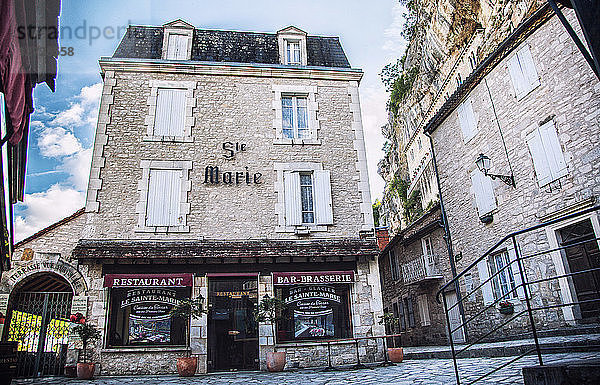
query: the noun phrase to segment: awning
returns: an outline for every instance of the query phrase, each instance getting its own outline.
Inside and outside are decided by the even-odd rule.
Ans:
[[[115,288],[120,287],[187,287],[192,286],[192,273],[176,273],[174,274],[107,274],[104,278],[104,287],[111,287]]]
[[[277,272],[273,273],[274,285],[286,285],[309,284],[344,284],[342,283],[350,284],[356,281],[354,271],[321,271],[319,272]]]

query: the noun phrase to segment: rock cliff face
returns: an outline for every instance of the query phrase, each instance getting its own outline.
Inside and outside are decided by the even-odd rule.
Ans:
[[[390,111],[389,124],[384,127],[383,134],[390,142],[386,156],[379,162],[380,174],[386,181],[383,203],[387,210],[386,215],[389,222],[394,222],[393,218],[401,217],[398,212],[393,212],[393,199],[390,195],[390,183],[397,177],[413,185],[411,179],[420,174],[415,165],[427,165],[427,161],[407,155],[412,142],[416,140],[423,127],[461,83],[477,66],[521,22],[543,4],[545,0],[400,0],[408,7],[410,17],[405,30],[410,39],[405,55],[397,61],[395,68],[397,75],[390,80],[391,95],[388,106]],[[422,156],[431,156],[425,150]],[[399,151],[397,156],[388,152]],[[408,157],[411,164],[406,165]]]

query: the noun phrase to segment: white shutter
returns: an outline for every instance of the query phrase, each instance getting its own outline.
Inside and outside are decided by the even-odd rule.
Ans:
[[[175,89],[159,88],[157,94],[157,100],[154,133],[155,136],[184,136],[185,106],[186,99],[185,96],[186,89]]]
[[[473,110],[471,98],[467,98],[458,108],[458,112],[459,124],[461,128],[463,135],[464,142],[468,142],[475,134],[477,130],[477,122]]]
[[[332,202],[330,180],[330,171],[326,170],[324,171],[314,171],[314,179],[315,195],[314,200],[316,216],[316,223],[319,225],[324,225],[333,224]]]
[[[522,284],[521,276],[519,272],[519,267],[518,262],[516,259],[515,249],[511,248],[507,250],[511,270],[513,274],[514,281],[517,288],[516,292],[519,298],[524,299],[525,297],[523,287],[520,287]]]
[[[484,305],[488,305],[494,302],[494,297],[493,295],[491,281],[487,281],[481,288],[484,304]],[[480,285],[485,281],[489,279],[489,272],[488,268],[487,259],[483,259],[477,263],[477,265],[479,276],[479,283]]]
[[[171,60],[183,60],[187,59],[187,46],[188,36],[184,35],[176,34],[169,34],[166,59]]]
[[[478,170],[471,171],[471,179],[476,201],[478,212],[480,217],[490,212],[496,208],[496,202],[491,178],[486,176]]]
[[[525,95],[527,88],[527,81],[523,72],[520,61],[519,55],[515,53],[510,59],[508,63],[508,67],[510,76],[512,81],[517,99],[519,99]]]
[[[285,213],[285,222],[287,226],[302,225],[301,203],[300,182],[300,176],[298,172],[285,171],[284,174],[284,191]]]
[[[564,176],[567,174],[567,168],[566,164],[560,143],[555,126],[554,121],[550,121],[539,128],[542,145],[545,152],[549,167],[552,181]]]
[[[551,171],[539,129],[536,129],[528,135],[526,139],[533,161],[535,171],[539,186],[542,187],[546,185],[552,181]]]
[[[150,170],[148,193],[147,201],[146,222],[146,226],[171,226],[179,224],[179,210],[182,170]]]
[[[519,58],[523,72],[523,76],[527,83],[527,92],[528,92],[538,86],[540,83],[539,77],[536,69],[529,46],[525,45],[518,53]]]

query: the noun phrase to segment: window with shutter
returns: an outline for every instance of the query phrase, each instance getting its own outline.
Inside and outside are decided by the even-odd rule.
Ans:
[[[568,174],[568,171],[554,122],[553,120],[536,129],[527,136],[526,139],[533,162],[537,180],[540,188]]]
[[[180,225],[182,220],[179,214],[182,170],[150,170],[148,189],[146,216],[146,226],[175,226]]]
[[[315,193],[316,225],[329,225],[333,224],[333,215],[332,204],[330,174],[330,170],[317,170],[313,172],[314,177]]]
[[[488,257],[489,270],[492,277],[492,286],[495,299],[508,299],[517,297],[515,278],[514,270],[517,269],[516,262],[511,263],[507,250],[505,250],[501,252]]]
[[[474,113],[471,99],[467,98],[457,109],[459,123],[463,136],[463,141],[466,143],[476,134],[477,130],[477,120]]]
[[[492,286],[491,281],[488,280],[490,276],[489,273],[488,263],[487,259],[483,259],[477,263],[477,267],[479,276],[479,283],[482,294],[484,305],[488,305],[494,302],[494,298],[492,290]]]
[[[415,326],[414,319],[414,314],[413,303],[412,298],[408,297],[404,299],[405,309],[406,319],[407,317],[406,323],[409,328],[411,328]]]
[[[302,224],[302,210],[300,196],[300,173],[293,171],[286,171],[284,174],[284,190],[285,212],[285,224],[288,226],[296,226]]]
[[[471,179],[476,202],[478,213],[480,217],[484,216],[492,211],[497,207],[492,181],[491,179],[478,170],[471,171]]]
[[[187,60],[187,46],[189,38],[187,35],[170,33],[168,39],[167,53],[166,60]]]
[[[393,280],[398,280],[400,276],[400,270],[398,261],[397,256],[394,251],[395,250],[390,250],[389,253],[390,266],[391,274]]]
[[[311,225],[326,225],[333,224],[333,218],[330,179],[330,171],[317,170],[313,171],[284,171],[284,193],[286,226]]]
[[[532,56],[529,46],[525,45],[519,50],[509,59],[508,64],[509,73],[514,87],[516,97],[518,100],[524,97],[531,91],[540,85],[540,81]]]
[[[417,297],[417,300],[421,325],[422,326],[429,326],[431,322],[430,319],[429,310],[428,305],[427,294],[422,294]]]
[[[157,95],[156,111],[154,127],[154,136],[184,137],[184,132],[186,97],[186,89],[181,89],[158,88]]]

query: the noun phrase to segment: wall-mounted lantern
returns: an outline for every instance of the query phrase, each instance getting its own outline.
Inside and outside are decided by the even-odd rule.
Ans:
[[[514,180],[514,177],[511,172],[511,176],[504,175],[492,174],[488,172],[491,167],[491,159],[482,153],[480,153],[476,161],[476,164],[478,168],[485,176],[489,176],[492,180],[499,179],[506,184],[513,187],[517,187]]]

